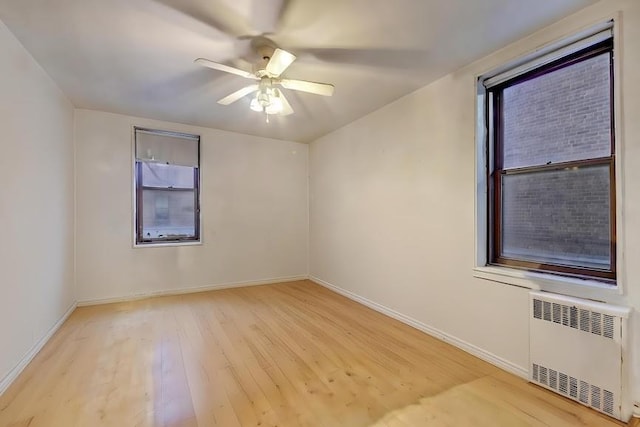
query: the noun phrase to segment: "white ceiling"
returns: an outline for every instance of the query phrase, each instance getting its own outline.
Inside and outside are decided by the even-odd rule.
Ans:
[[[309,142],[362,116],[466,64],[594,2],[590,0],[206,0],[0,0],[0,18],[78,107],[216,128],[248,134],[305,142]],[[227,107],[216,104],[218,99],[246,85],[250,80],[197,66],[192,60],[201,57],[242,67],[250,65],[239,58],[251,59],[248,36],[266,33],[281,47],[299,56],[298,60],[285,72],[285,77],[332,83],[337,88],[332,98],[284,90],[295,111],[295,115],[273,118],[267,125],[263,115],[249,110],[249,97]]]

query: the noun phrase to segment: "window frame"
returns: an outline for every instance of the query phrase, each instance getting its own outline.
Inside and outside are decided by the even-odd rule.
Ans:
[[[199,135],[133,126],[133,193],[134,211],[133,220],[134,247],[172,246],[201,244],[201,219],[200,198],[201,138]],[[136,155],[137,133],[138,131],[179,138],[188,138],[197,140],[197,154],[198,162],[197,166],[192,167],[194,174],[194,185],[193,189],[187,188],[177,188],[150,186],[145,186],[142,177],[142,165],[144,162],[137,159]],[[173,192],[194,192],[194,236],[188,237],[172,238],[168,237],[158,238],[145,238],[143,235],[143,216],[144,212],[143,203],[143,190],[155,190]]]
[[[617,240],[616,236],[617,226],[616,187],[616,120],[614,39],[612,37],[557,59],[547,64],[543,64],[523,73],[511,77],[505,81],[485,89],[484,104],[484,124],[488,137],[485,181],[487,186],[486,193],[486,266],[521,269],[535,273],[546,273],[583,279],[596,280],[611,285],[616,285],[617,275]],[[562,170],[568,167],[584,167],[598,165],[607,165],[609,169],[610,208],[610,270],[535,262],[502,256],[502,202],[501,193],[503,176],[508,175],[546,171]],[[609,55],[610,125],[610,139],[611,147],[609,156],[582,160],[575,160],[559,163],[504,169],[503,164],[502,92],[507,88],[598,56],[606,53]]]

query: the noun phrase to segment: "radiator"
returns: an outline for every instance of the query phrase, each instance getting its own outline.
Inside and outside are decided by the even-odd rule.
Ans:
[[[529,378],[532,382],[620,420],[626,421],[631,415],[631,405],[626,397],[628,388],[625,361],[624,363],[627,334],[627,323],[631,310],[627,308],[544,292],[530,292],[530,361]]]

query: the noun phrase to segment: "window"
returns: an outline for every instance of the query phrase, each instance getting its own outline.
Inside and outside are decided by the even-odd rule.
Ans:
[[[615,282],[616,276],[615,154],[613,100],[613,41],[610,25],[606,30],[484,81],[486,89],[486,127],[489,133],[487,227],[488,264]]]
[[[136,244],[183,242],[196,242],[200,240],[199,203],[199,136],[135,128],[135,181],[136,201],[135,218]]]

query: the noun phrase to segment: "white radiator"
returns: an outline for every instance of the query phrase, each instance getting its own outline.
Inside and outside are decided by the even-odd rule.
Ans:
[[[613,417],[626,421],[631,415],[631,406],[626,398],[628,385],[624,361],[626,345],[627,325],[630,309],[556,294],[541,292],[530,292],[530,362],[529,377],[530,381]]]

